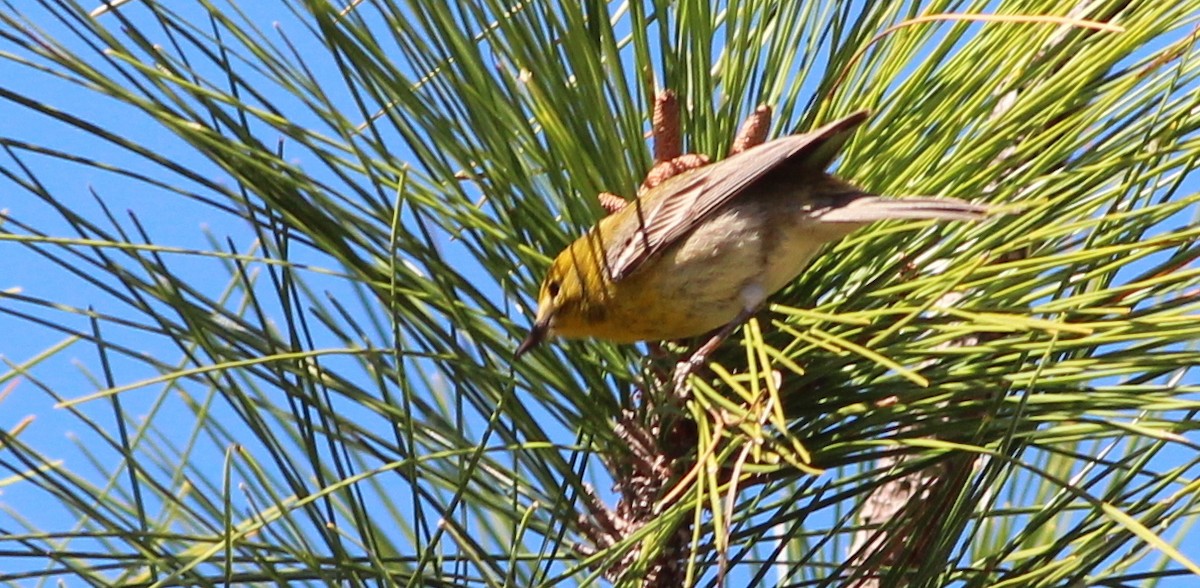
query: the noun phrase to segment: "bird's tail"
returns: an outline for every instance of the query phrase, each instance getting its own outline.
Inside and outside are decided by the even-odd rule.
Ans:
[[[978,220],[987,217],[992,211],[989,207],[950,197],[921,197],[887,198],[861,193],[835,197],[840,201],[814,215],[824,222],[866,223],[892,219],[904,219],[927,220],[935,219],[950,220]]]

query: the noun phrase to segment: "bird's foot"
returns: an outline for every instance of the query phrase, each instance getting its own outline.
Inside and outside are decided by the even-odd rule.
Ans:
[[[673,379],[673,389],[676,400],[681,404],[689,398],[691,394],[691,389],[688,383],[688,377],[694,373],[706,363],[708,354],[698,351],[685,360],[678,362],[675,368]]]

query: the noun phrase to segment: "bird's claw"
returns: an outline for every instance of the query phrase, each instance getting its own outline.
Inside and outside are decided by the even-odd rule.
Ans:
[[[677,399],[681,401],[686,399],[690,395],[691,391],[688,385],[688,377],[694,373],[704,365],[707,359],[705,355],[696,353],[684,361],[678,362],[675,368],[673,379],[673,389]]]

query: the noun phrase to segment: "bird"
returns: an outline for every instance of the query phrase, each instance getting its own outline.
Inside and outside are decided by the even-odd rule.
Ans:
[[[873,194],[826,172],[853,132],[870,116],[862,110],[808,132],[768,141],[711,164],[685,171],[645,191],[635,200],[600,221],[556,256],[540,286],[534,323],[514,355],[518,358],[549,338],[592,338],[618,343],[683,339],[719,330],[688,359],[692,365],[700,365],[729,334],[761,308],[770,296],[796,279],[822,247],[876,221],[900,219],[966,221],[980,220],[992,213],[988,206],[950,197],[891,198]]]

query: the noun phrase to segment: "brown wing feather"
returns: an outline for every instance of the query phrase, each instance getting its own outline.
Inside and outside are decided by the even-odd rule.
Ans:
[[[665,250],[723,206],[744,192],[747,187],[784,163],[790,161],[804,169],[811,167],[813,171],[822,171],[832,161],[853,129],[868,117],[867,111],[860,111],[810,132],[786,137],[765,143],[713,164],[683,173],[661,184],[617,214],[635,215],[635,219],[613,223],[614,227],[628,227],[632,234],[612,235],[614,243],[621,245],[607,249],[608,268],[614,280],[619,280],[635,272],[649,260]]]

